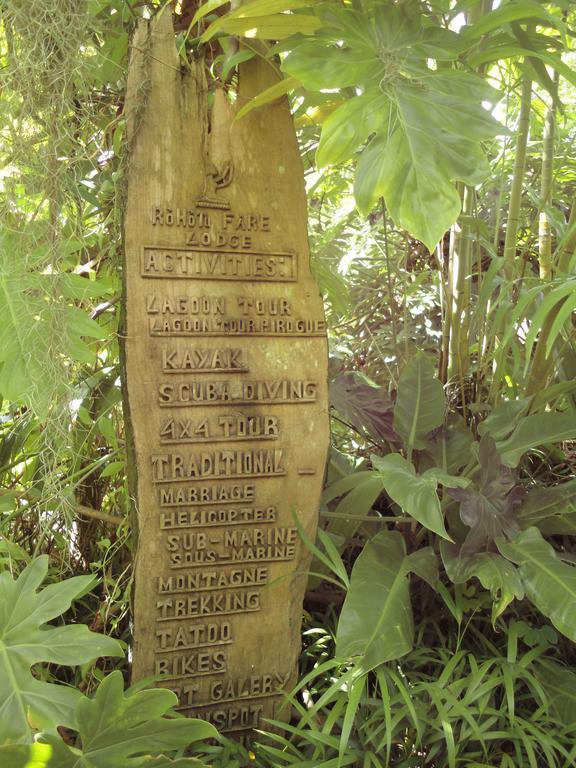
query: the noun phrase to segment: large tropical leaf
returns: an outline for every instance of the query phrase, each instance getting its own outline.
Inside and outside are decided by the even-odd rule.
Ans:
[[[296,42],[283,63],[283,70],[312,91],[356,87],[356,93],[325,122],[318,154],[318,164],[339,163],[346,159],[374,133],[358,162],[355,180],[355,195],[360,212],[367,214],[382,196],[388,210],[398,226],[406,229],[432,249],[460,213],[461,201],[453,181],[477,184],[489,173],[482,142],[506,131],[483,106],[484,102],[494,103],[500,96],[480,78],[464,71],[450,71],[445,66],[429,67],[429,60],[450,61],[462,54],[464,47],[460,36],[446,30],[425,25],[418,7],[383,0],[361,13],[352,7],[331,7],[318,12],[326,22],[314,41]],[[377,99],[371,99],[375,82],[378,86]]]
[[[342,544],[355,534],[356,530],[361,526],[363,516],[368,517],[374,504],[385,488],[382,479],[377,473],[369,471],[363,471],[350,474],[329,485],[324,492],[323,501],[328,503],[339,496],[343,496],[334,510],[328,529],[331,534],[343,537]],[[376,514],[373,519],[377,519]]]
[[[498,540],[497,545],[502,555],[518,565],[521,577],[526,590],[526,595],[540,612],[549,618],[553,625],[571,640],[576,642],[576,568],[563,562],[553,548],[543,537],[538,528],[532,527],[524,531],[512,541]]]
[[[333,112],[323,123],[321,136],[316,156],[317,166],[322,167],[328,165],[338,164],[350,158],[374,131],[383,131],[388,123],[390,111],[390,104],[379,91],[347,100]]]
[[[529,450],[539,446],[558,442],[563,440],[574,439],[576,435],[576,412],[569,411],[565,413],[545,412],[532,415],[522,419],[512,434],[505,440],[498,442],[498,450],[503,462],[511,467],[516,467],[524,454]]]
[[[211,724],[197,719],[164,716],[177,704],[177,697],[173,692],[166,689],[125,691],[121,671],[115,671],[102,681],[93,700],[82,696],[77,703],[76,720],[80,741],[76,746],[70,747],[54,732],[41,734],[37,745],[0,752],[7,762],[6,768],[24,768],[28,763],[19,761],[28,756],[35,756],[34,768],[146,768],[202,768],[201,763],[193,758],[180,758],[173,760],[165,755],[184,749],[194,741],[217,737],[217,731]]]
[[[512,539],[518,532],[519,528],[515,515],[515,507],[520,503],[521,493],[512,470],[502,464],[495,443],[487,434],[481,440],[479,450],[479,459],[480,467],[474,477],[474,485],[464,489],[458,488],[450,489],[450,494],[460,502],[460,516],[462,521],[470,530],[461,548],[461,555],[466,556],[478,552],[502,535]]]
[[[450,539],[445,527],[440,503],[437,493],[437,486],[439,481],[452,483],[447,477],[439,478],[437,472],[429,472],[419,476],[412,464],[399,454],[390,454],[384,457],[372,456],[372,461],[376,470],[374,474],[380,478],[383,486],[388,494],[402,509],[406,513],[422,524],[426,528],[446,539]],[[454,485],[458,483],[458,479],[452,479]]]
[[[565,534],[576,534],[576,479],[550,488],[535,487],[526,496],[517,512],[519,524],[523,529],[535,525],[544,533],[548,535]]]
[[[206,42],[220,32],[242,35],[248,33],[248,37],[254,37],[268,39],[282,39],[295,33],[312,34],[322,23],[317,17],[301,14],[287,14],[282,12],[308,7],[314,4],[318,0],[251,0],[227,14],[216,19],[203,34],[201,38],[202,42]]]
[[[406,552],[404,540],[401,534],[395,531],[382,531],[367,543],[354,565],[351,576],[350,585],[339,619],[336,641],[336,654],[341,657],[353,659],[363,671],[368,671],[387,661],[398,659],[412,649],[413,621],[409,592],[408,575],[412,570],[430,582],[437,567],[434,552],[428,548],[418,551],[419,558],[413,562]]]
[[[382,74],[383,68],[382,62],[374,55],[374,51],[367,45],[357,43],[355,47],[337,47],[333,45],[322,46],[321,40],[312,42],[305,42],[293,49],[282,64],[283,71],[300,81],[310,90],[332,89],[353,86],[365,81],[372,82]]]
[[[330,386],[330,401],[343,418],[350,422],[352,426],[361,432],[367,431],[369,435],[375,439],[399,444],[399,438],[392,427],[393,413],[393,403],[383,387],[379,387],[364,376],[356,372],[346,372],[338,375]]]
[[[451,474],[456,474],[471,461],[471,448],[474,441],[473,434],[462,417],[457,414],[450,414],[445,425],[427,440],[426,453],[434,462],[436,466]]]
[[[494,626],[497,619],[514,599],[523,599],[525,592],[519,573],[515,566],[499,554],[485,552],[466,557],[461,557],[457,547],[446,542],[441,542],[440,547],[443,561],[448,577],[455,583],[464,583],[474,577],[478,579],[484,588],[490,591],[493,600],[492,615],[492,622]]]
[[[43,662],[65,665],[81,664],[101,656],[123,656],[120,644],[111,638],[91,632],[83,625],[51,626],[47,624],[69,608],[74,598],[86,591],[94,581],[92,576],[80,576],[49,585],[40,591],[36,591],[48,572],[48,556],[40,556],[25,568],[15,581],[8,572],[0,573],[0,743],[15,743],[31,739],[31,723],[39,727],[74,726],[74,708],[80,695],[76,689],[47,683],[33,676],[30,670],[31,666]]]
[[[402,437],[405,446],[409,451],[413,448],[425,448],[424,438],[433,430],[440,426],[444,421],[445,399],[444,392],[441,382],[436,378],[433,365],[422,353],[418,353],[405,367],[400,376],[393,425],[396,432]]]

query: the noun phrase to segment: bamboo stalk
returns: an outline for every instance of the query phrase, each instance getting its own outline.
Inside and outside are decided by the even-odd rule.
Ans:
[[[560,244],[555,255],[555,260],[558,270],[561,274],[565,274],[569,271],[571,262],[576,252],[576,198],[572,204],[569,219],[567,225],[566,232]]]
[[[461,391],[463,408],[466,408],[465,395],[465,378],[469,369],[468,337],[469,333],[470,299],[470,283],[469,278],[471,271],[471,228],[469,223],[466,219],[459,227],[455,225],[451,232],[451,240],[450,257],[451,261],[452,305],[450,336],[450,352],[448,368],[448,378],[457,377]],[[473,211],[472,204],[473,191],[468,187],[464,187],[461,191],[463,202],[463,213],[466,217],[470,217]]]
[[[513,280],[516,268],[516,243],[520,217],[521,199],[525,170],[528,138],[529,134],[532,87],[532,80],[525,72],[522,79],[521,99],[516,144],[516,151],[510,195],[503,257],[504,263],[504,275],[509,281]]]
[[[541,173],[540,206],[538,236],[539,272],[542,279],[548,280],[552,278],[553,265],[552,260],[552,241],[550,219],[548,211],[552,201],[554,154],[555,119],[555,103],[552,99],[546,109],[543,136],[542,167]],[[556,72],[554,79],[557,88],[558,82],[558,76]]]

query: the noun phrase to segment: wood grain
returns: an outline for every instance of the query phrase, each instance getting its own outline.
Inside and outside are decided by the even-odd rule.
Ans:
[[[128,88],[129,169],[125,232],[125,301],[124,370],[138,536],[135,568],[133,678],[161,674],[163,685],[177,692],[181,712],[210,720],[221,730],[242,739],[266,717],[285,719],[290,711],[280,711],[281,693],[293,685],[300,646],[301,611],[309,557],[295,526],[295,514],[311,538],[315,533],[328,444],[327,347],[322,302],[310,272],[303,172],[288,104],[284,98],[233,123],[235,111],[277,77],[270,63],[258,60],[242,65],[235,105],[221,90],[209,96],[201,64],[180,65],[169,13],[139,27],[133,41]]]

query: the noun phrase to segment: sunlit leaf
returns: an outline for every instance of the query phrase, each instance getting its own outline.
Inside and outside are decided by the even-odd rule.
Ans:
[[[80,576],[49,585],[41,591],[37,591],[48,571],[48,556],[40,556],[32,561],[15,581],[8,572],[0,573],[0,743],[25,741],[31,738],[30,721],[40,726],[74,725],[75,717],[74,708],[80,696],[79,690],[66,686],[47,683],[31,675],[30,667],[43,661],[63,665],[83,664],[100,656],[122,656],[122,649],[117,641],[90,631],[83,625],[51,626],[47,623],[69,609],[73,599],[84,592],[94,581],[93,576]]]
[[[518,565],[527,596],[538,610],[549,619],[556,628],[573,641],[576,641],[576,567],[563,563],[554,549],[543,537],[537,528],[532,527],[524,531],[512,541],[498,540],[497,545],[502,555]]]
[[[436,378],[433,365],[422,353],[418,353],[405,367],[400,375],[396,405],[394,409],[394,429],[402,438],[407,449],[425,447],[424,438],[443,423],[445,407],[445,397],[441,382]]]
[[[438,480],[433,476],[417,475],[413,465],[399,454],[390,454],[384,457],[372,456],[372,461],[387,493],[402,509],[406,513],[422,524],[426,528],[446,539],[451,539],[446,531],[440,503],[437,493]]]

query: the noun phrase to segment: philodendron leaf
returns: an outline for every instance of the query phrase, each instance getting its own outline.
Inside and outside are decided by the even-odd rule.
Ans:
[[[190,718],[165,716],[177,703],[177,697],[173,692],[165,689],[149,689],[124,692],[123,678],[120,671],[115,671],[102,681],[93,699],[82,697],[77,706],[77,729],[81,742],[74,748],[65,745],[57,734],[45,734],[41,740],[51,745],[61,758],[57,768],[149,768],[168,766],[172,764],[167,757],[157,757],[184,749],[195,741],[212,738],[218,735],[215,727],[204,721]],[[191,759],[177,759],[174,766],[199,766],[198,761]]]
[[[449,414],[445,425],[432,436],[427,442],[426,452],[432,459],[436,466],[451,474],[457,473],[468,464],[471,458],[471,447],[474,442],[473,434],[462,417],[456,414]]]
[[[528,493],[518,510],[518,520],[521,527],[525,528],[535,525],[546,535],[569,534],[576,534],[576,479],[554,487],[548,488],[536,487]]]
[[[366,431],[376,440],[382,440],[399,445],[400,441],[392,426],[393,414],[393,403],[385,389],[374,384],[366,377],[356,372],[346,372],[338,375],[330,385],[330,401],[342,417],[348,421],[359,431]]]
[[[430,581],[434,580],[434,568],[431,562],[435,557],[431,549],[420,550],[418,558],[407,556],[403,536],[397,531],[383,531],[367,542],[352,569],[350,584],[339,620],[336,641],[336,653],[338,657],[354,659],[363,671],[368,671],[387,661],[398,659],[412,649],[413,621],[409,591],[408,574],[412,571]]]
[[[41,733],[36,744],[0,749],[3,768],[204,768],[198,759],[179,757],[172,759],[169,754],[185,749],[195,741],[217,737],[217,730],[205,721],[181,717],[166,717],[177,703],[177,696],[171,691],[165,689],[125,691],[121,671],[115,671],[102,681],[93,700],[80,695],[76,710],[76,727],[79,737],[78,743],[73,747],[64,742],[57,732]]]
[[[399,381],[397,399],[394,411],[393,429],[402,437],[405,446],[408,450],[425,447],[424,438],[433,430],[440,426],[444,421],[445,397],[442,383],[436,378],[433,365],[422,353],[418,353],[402,371]]]
[[[77,690],[65,686],[50,684],[36,678],[30,672],[31,666],[43,662],[65,665],[83,664],[101,656],[123,656],[121,646],[116,640],[90,631],[83,625],[51,626],[47,623],[67,610],[74,599],[85,591],[93,581],[92,576],[80,576],[49,585],[40,591],[36,591],[48,572],[48,556],[41,556],[32,561],[14,581],[8,572],[0,573],[0,743],[15,743],[29,740],[32,734],[31,723],[38,727],[74,726],[74,708],[80,695]]]
[[[463,522],[470,530],[461,548],[461,556],[467,556],[478,552],[497,538],[503,536],[512,538],[518,533],[519,529],[514,510],[520,501],[520,490],[516,485],[516,479],[512,470],[502,465],[493,439],[487,435],[481,439],[478,455],[480,466],[474,477],[474,484],[466,489],[451,488],[448,493],[460,502],[460,516]]]
[[[543,412],[522,419],[512,434],[505,440],[498,443],[498,450],[503,462],[510,467],[516,467],[524,454],[529,450],[536,447],[565,440],[576,438],[576,413],[572,412],[561,413],[551,412]]]
[[[437,494],[438,479],[433,474],[418,476],[412,464],[399,454],[390,454],[384,457],[372,456],[371,460],[376,470],[375,475],[381,478],[383,486],[390,497],[401,507],[404,512],[412,517],[428,529],[446,539],[450,539],[445,527],[440,501]]]
[[[523,599],[525,591],[517,569],[513,564],[497,553],[480,553],[467,557],[460,557],[457,547],[446,542],[441,542],[440,548],[443,562],[448,576],[453,583],[464,583],[475,576],[484,588],[490,591],[493,600],[492,615],[492,624],[495,625],[497,619],[514,599]]]
[[[497,540],[497,546],[502,555],[518,565],[527,596],[537,609],[548,618],[557,629],[573,641],[576,641],[576,567],[564,563],[553,548],[542,536],[538,528],[532,527],[524,531],[512,541],[501,539]]]
[[[516,400],[504,401],[498,404],[482,422],[478,425],[478,432],[481,436],[488,434],[495,440],[503,440],[509,436],[516,426],[520,418],[530,405],[530,398],[524,398],[521,400]]]

